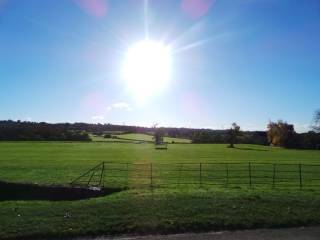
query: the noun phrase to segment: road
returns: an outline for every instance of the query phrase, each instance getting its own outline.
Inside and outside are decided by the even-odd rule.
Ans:
[[[203,240],[320,240],[320,226],[318,227],[306,227],[296,228],[274,229],[245,230],[239,231],[212,232],[208,233],[190,233],[186,234],[166,235],[159,235],[137,236],[111,237],[84,238],[79,238],[76,240],[141,240]]]

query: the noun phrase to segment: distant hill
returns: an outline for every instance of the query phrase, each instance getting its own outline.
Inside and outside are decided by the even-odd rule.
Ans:
[[[155,128],[136,126],[132,126],[108,124],[73,123],[56,123],[54,124],[42,122],[39,123],[35,122],[17,121],[8,120],[4,121],[0,121],[0,140],[57,140],[88,141],[92,139],[86,135],[91,134],[97,136],[101,136],[107,133],[110,133],[114,135],[121,134],[127,134],[134,133],[146,134],[151,135]],[[169,128],[160,128],[163,130],[168,141],[175,141],[175,139],[185,139],[184,142],[190,142],[190,140],[195,143],[227,143],[228,141],[227,130],[198,129],[194,128],[175,128],[171,127]],[[239,143],[267,144],[266,132],[256,131],[245,131],[239,139]]]
[[[75,123],[58,123],[54,124],[42,122],[31,122],[6,120],[0,122],[0,141],[87,141],[115,141],[112,136],[116,138],[118,142],[135,140],[140,141],[144,139],[151,140],[155,129],[148,127],[105,124]],[[193,128],[178,128],[170,127],[168,128],[160,128],[164,135],[166,142],[185,143],[229,143],[229,137],[228,130],[199,129]],[[312,132],[299,134],[295,133],[294,140],[295,143],[294,148],[309,149],[320,149],[320,133]],[[237,143],[242,144],[248,144],[269,145],[266,131],[241,131],[237,139]],[[104,138],[110,134],[111,139]]]

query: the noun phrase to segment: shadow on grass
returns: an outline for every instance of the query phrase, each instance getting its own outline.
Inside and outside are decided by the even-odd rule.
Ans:
[[[249,148],[243,148],[235,147],[233,148],[239,150],[254,151],[267,151],[269,150],[263,149]]]
[[[21,200],[42,200],[57,201],[74,200],[78,200],[104,196],[117,192],[119,192],[123,189],[115,188],[101,188],[103,189],[95,188],[96,189],[90,188],[71,187],[61,186],[43,186],[35,184],[12,183],[4,182],[0,181],[0,201]]]

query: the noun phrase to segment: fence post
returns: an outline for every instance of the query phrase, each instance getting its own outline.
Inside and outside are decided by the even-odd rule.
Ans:
[[[275,183],[276,169],[276,164],[273,164],[273,174],[272,185],[274,189],[275,187]]]
[[[200,163],[199,166],[199,178],[200,186],[202,186],[202,163]]]
[[[299,164],[299,177],[300,187],[300,191],[302,188],[302,166],[303,165]]]
[[[226,186],[228,189],[229,179],[229,166],[227,162],[226,164]]]
[[[153,187],[153,167],[151,162],[150,164],[150,185],[152,189]]]
[[[250,189],[252,186],[252,182],[251,169],[251,164],[249,161],[249,167],[248,165],[249,169],[249,179]]]

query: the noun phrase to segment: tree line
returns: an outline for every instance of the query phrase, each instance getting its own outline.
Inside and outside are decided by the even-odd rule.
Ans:
[[[127,126],[123,125],[103,124],[73,123],[60,123],[54,124],[42,122],[38,123],[36,122],[16,121],[9,120],[5,121],[0,121],[0,140],[44,140],[49,141],[54,140],[61,141],[90,141],[89,133],[102,136],[113,132],[130,133],[141,133],[153,135],[154,131],[154,127]],[[193,143],[228,143],[229,139],[228,130],[195,129],[189,128],[167,128],[161,127],[157,129],[165,136],[177,138],[184,138],[191,139]],[[267,144],[267,139],[266,132],[260,131],[246,131],[239,137],[237,137],[237,143],[258,144]]]
[[[42,122],[43,123],[28,122],[14,121],[8,120],[10,121],[0,121],[0,140],[13,141],[92,141],[87,132],[80,130],[75,130],[69,129],[66,125],[58,124],[50,124]]]
[[[165,136],[177,138],[184,138],[191,139],[193,143],[213,143],[230,144],[230,148],[237,144],[249,144],[270,145],[289,148],[312,149],[316,149],[320,148],[320,110],[315,113],[312,130],[306,133],[296,133],[293,125],[284,121],[270,122],[267,126],[267,131],[241,131],[240,127],[235,122],[230,129],[224,130],[201,129],[185,128],[158,128]],[[60,123],[54,124],[42,122],[27,122],[7,120],[8,121],[0,121],[0,140],[23,140],[27,141],[31,140],[60,141],[91,141],[90,137],[88,133],[103,135],[110,132],[137,133],[153,134],[154,127],[127,126],[125,125],[77,123]]]
[[[267,143],[273,146],[288,148],[305,149],[320,149],[320,110],[316,111],[314,116],[312,130],[306,133],[301,133],[299,134],[295,132],[294,125],[281,120],[274,122],[270,121],[267,127],[266,137]],[[235,123],[234,122],[228,132],[229,138],[229,147],[233,147],[236,142],[240,143],[239,138],[243,135],[240,130],[240,126]]]
[[[320,149],[320,127],[319,123],[320,115],[320,111],[318,117],[319,119],[315,120],[315,124],[312,128],[313,130],[306,133],[299,133],[301,134],[296,133],[293,124],[289,124],[281,120],[274,122],[270,122],[267,127],[268,127],[267,133],[268,141],[272,146],[276,146],[288,148],[309,149]]]

